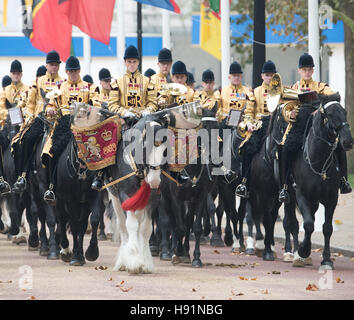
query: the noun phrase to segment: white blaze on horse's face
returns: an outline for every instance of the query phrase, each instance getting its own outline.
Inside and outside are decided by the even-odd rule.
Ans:
[[[149,184],[152,189],[156,189],[159,187],[161,180],[160,176],[161,172],[160,165],[161,165],[164,158],[163,153],[164,155],[165,146],[162,144],[158,146],[154,144],[151,150],[151,151],[146,154],[147,165],[149,166],[149,169],[145,178],[145,181]],[[157,122],[152,121],[148,123],[148,124],[153,131],[153,126],[162,126]]]

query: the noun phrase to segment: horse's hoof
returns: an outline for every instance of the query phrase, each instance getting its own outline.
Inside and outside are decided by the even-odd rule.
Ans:
[[[188,256],[184,256],[180,257],[180,259],[181,263],[188,264],[192,263],[191,262],[191,259],[189,255]]]
[[[171,261],[172,258],[170,253],[160,253],[160,260],[165,261]]]
[[[38,251],[39,249],[39,243],[37,246],[29,245],[28,247],[28,251]]]
[[[320,268],[318,269],[323,270],[335,270],[334,265],[332,261],[322,261],[321,264]]]
[[[152,256],[158,256],[159,254],[159,250],[158,246],[154,245],[151,245],[150,247],[150,251]]]
[[[202,267],[202,263],[200,259],[194,259],[192,262],[192,267],[195,268],[200,268]]]
[[[314,265],[313,264],[312,259],[311,257],[308,257],[304,259],[304,261],[305,265],[310,266]]]
[[[274,261],[275,259],[274,254],[271,250],[271,252],[264,251],[263,256],[263,260],[266,261]]]
[[[107,236],[105,234],[101,234],[97,236],[97,239],[101,241],[103,241],[107,240]]]
[[[7,241],[12,241],[14,237],[14,236],[9,233],[7,235]]]
[[[305,259],[300,257],[297,251],[294,255],[293,263],[293,267],[305,267]]]
[[[256,248],[255,251],[255,255],[258,257],[263,257],[263,251],[265,250],[259,249]]]
[[[181,260],[179,256],[175,255],[173,255],[171,261],[173,265],[175,265],[181,263]]]
[[[3,230],[2,228],[0,231],[0,233],[5,234],[6,234],[10,231],[9,230],[8,226],[5,226]]]
[[[85,258],[89,261],[93,261],[97,260],[97,259],[99,256],[99,250],[98,246],[91,247],[91,246],[86,250],[85,254]]]
[[[211,238],[210,241],[210,245],[214,247],[224,247],[225,245],[222,239],[220,238]]]
[[[246,248],[245,253],[245,254],[250,255],[255,255],[255,250],[252,248]]]
[[[200,239],[200,245],[205,245],[209,244],[210,240],[211,239],[207,236],[201,236]]]
[[[49,252],[47,256],[47,259],[50,260],[58,260],[59,258],[59,256],[57,252]]]
[[[61,260],[66,263],[69,263],[70,262],[72,257],[72,253],[70,252],[66,254],[61,253],[60,256]]]
[[[75,258],[70,261],[70,266],[83,266],[85,264],[85,260],[83,259],[79,259]]]
[[[111,233],[107,233],[106,236],[108,240],[111,240],[113,238],[113,234]]]
[[[233,247],[231,251],[233,253],[241,253],[241,249],[238,247]]]
[[[23,243],[26,244],[27,244],[27,240],[25,236],[21,236],[19,237],[14,236],[12,240],[12,243],[19,245]]]
[[[39,254],[41,256],[48,256],[49,252],[49,249],[40,249]]]
[[[289,263],[294,261],[294,254],[290,252],[285,252],[283,255],[283,262],[285,262]]]
[[[121,266],[120,266],[118,270],[121,271],[126,271],[127,270],[125,266],[123,265]]]
[[[233,238],[231,234],[230,235],[226,234],[225,233],[224,242],[226,246],[232,246],[233,242]]]
[[[309,257],[311,253],[311,248],[307,249],[306,249],[302,246],[300,246],[298,250],[298,253],[300,257],[305,258]]]

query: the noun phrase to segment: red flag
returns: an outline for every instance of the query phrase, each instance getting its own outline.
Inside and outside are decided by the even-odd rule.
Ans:
[[[56,50],[60,55],[61,60],[64,61],[70,56],[71,40],[71,35],[72,27],[68,20],[68,17],[59,10],[59,5],[58,0],[33,0],[32,9],[32,16],[26,16],[27,21],[24,21],[24,34],[29,37],[31,42],[34,47],[46,53],[52,50]],[[27,20],[33,19],[31,21]]]
[[[66,6],[64,10],[68,17],[70,23],[80,28],[85,33],[97,40],[108,45],[110,41],[110,34],[114,8],[115,4],[115,0],[104,0],[106,1],[98,0],[60,0],[59,2]]]

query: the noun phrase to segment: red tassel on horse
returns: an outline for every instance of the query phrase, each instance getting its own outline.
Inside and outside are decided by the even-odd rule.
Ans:
[[[128,211],[132,211],[141,210],[145,208],[147,206],[150,196],[151,189],[149,185],[144,181],[140,188],[139,189],[133,196],[122,203],[122,206],[123,210]]]

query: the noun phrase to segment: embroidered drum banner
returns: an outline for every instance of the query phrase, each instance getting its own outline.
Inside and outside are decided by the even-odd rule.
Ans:
[[[116,163],[116,157],[117,145],[121,138],[121,121],[118,115],[107,119],[95,125],[84,128],[79,128],[72,125],[72,129],[78,148],[78,155],[80,159],[84,161],[88,168],[88,169],[93,171],[102,169],[108,166]]]

